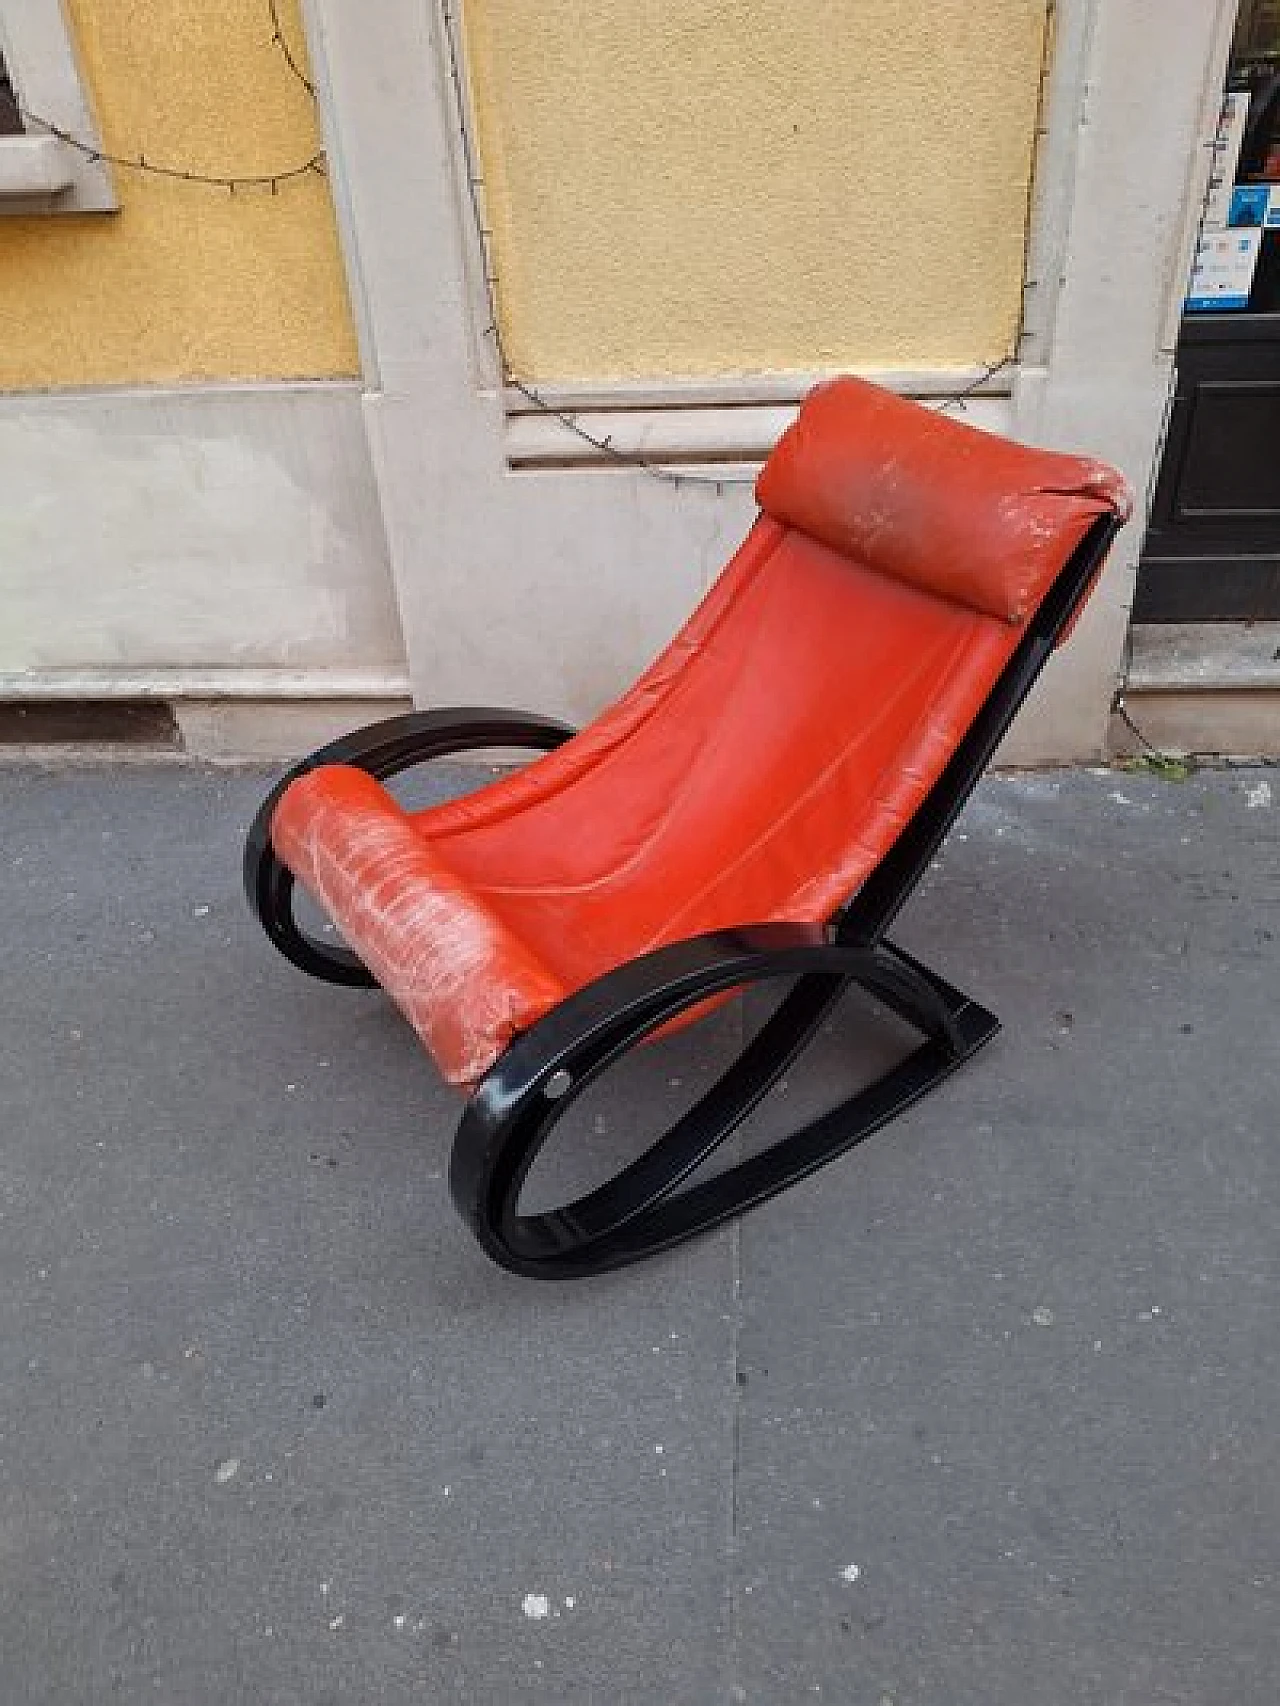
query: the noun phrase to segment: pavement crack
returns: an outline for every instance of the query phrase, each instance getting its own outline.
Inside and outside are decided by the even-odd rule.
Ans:
[[[729,1238],[731,1272],[728,1358],[730,1379],[730,1456],[727,1545],[726,1550],[726,1627],[727,1637],[725,1699],[736,1702],[742,1697],[738,1679],[741,1639],[741,1604],[738,1563],[740,1532],[740,1475],[745,1383],[741,1364],[742,1290],[742,1255],[741,1222],[736,1220],[731,1223]]]

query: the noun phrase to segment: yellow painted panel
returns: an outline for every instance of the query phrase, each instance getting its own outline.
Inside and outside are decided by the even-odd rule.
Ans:
[[[1014,351],[1019,315],[1029,189],[1047,9],[1045,0],[465,0],[468,58],[507,354],[516,373],[536,380],[799,370],[856,364],[929,367],[995,361]]]
[[[229,192],[117,169],[119,214],[0,218],[0,389],[191,380],[343,376],[357,372],[357,354],[328,184],[315,174],[271,190]],[[254,174],[302,162],[319,147],[315,107],[272,43],[266,0],[67,0],[107,150],[205,172]],[[291,42],[303,51],[297,0],[281,0],[280,13]]]

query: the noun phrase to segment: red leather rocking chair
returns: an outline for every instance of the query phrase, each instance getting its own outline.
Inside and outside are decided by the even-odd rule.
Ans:
[[[381,722],[322,749],[293,770],[265,801],[247,841],[245,875],[250,902],[275,946],[305,972],[341,985],[381,984],[408,1017],[447,1080],[470,1091],[451,1154],[450,1192],[481,1245],[502,1266],[530,1276],[565,1277],[604,1271],[664,1248],[762,1201],[870,1134],[940,1081],[997,1031],[995,1017],[886,939],[888,928],[924,872],[1054,646],[1066,636],[1130,507],[1124,479],[1101,463],[1017,446],[850,378],[817,388],[764,466],[756,487],[761,516],[688,624],[630,691],[580,734],[557,722],[499,709],[431,710]],[[635,1044],[703,1013],[715,997],[778,976],[797,979],[774,1013],[702,1099],[607,1184],[549,1213],[521,1213],[521,1186],[554,1125],[585,1088]],[[765,1151],[698,1183],[692,1176],[792,1064],[851,982],[917,1026],[924,1042],[873,1085]],[[420,762],[469,748],[545,747],[547,756],[463,799],[407,813],[379,783]],[[349,947],[307,936],[291,909],[295,878],[325,907]]]

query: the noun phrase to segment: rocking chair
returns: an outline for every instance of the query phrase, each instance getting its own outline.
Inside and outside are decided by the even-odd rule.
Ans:
[[[868,1136],[933,1088],[996,1033],[998,1019],[887,937],[1054,647],[1066,637],[1130,508],[1124,479],[1104,464],[1016,445],[851,378],[818,387],[768,459],[755,486],[761,515],[691,620],[633,688],[580,733],[549,719],[496,709],[429,710],[376,723],[320,750],[293,769],[265,801],[248,836],[244,871],[249,901],[275,947],[302,970],[338,985],[382,985],[412,1024],[447,1080],[469,1091],[451,1154],[450,1194],[484,1250],[505,1269],[540,1278],[595,1274],[661,1250],[762,1202]],[[521,1212],[522,1189],[537,1154],[575,1099],[635,1045],[691,1022],[737,991],[779,977],[795,982],[724,1074],[640,1156],[603,1185],[547,1213]],[[693,1177],[797,1059],[849,984],[860,986],[920,1031],[924,1041],[868,1088],[764,1150],[699,1181]],[[545,756],[462,799],[407,812],[380,783],[410,767],[466,749],[545,748]],[[306,933],[292,910],[295,880],[322,905],[347,945]]]

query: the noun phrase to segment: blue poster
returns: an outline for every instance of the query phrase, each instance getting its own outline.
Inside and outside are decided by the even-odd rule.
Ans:
[[[1250,228],[1261,228],[1267,223],[1270,201],[1270,186],[1264,183],[1235,186],[1232,191],[1227,222],[1229,229]]]

